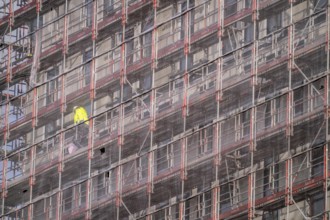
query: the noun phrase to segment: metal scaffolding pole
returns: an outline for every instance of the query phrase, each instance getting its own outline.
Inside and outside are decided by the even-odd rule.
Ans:
[[[157,0],[153,0],[153,11],[154,9],[153,18],[152,40],[151,57],[151,64],[152,76],[150,104],[150,122],[149,126],[150,134],[150,149],[148,155],[148,182],[147,189],[148,197],[148,201],[147,220],[151,220],[152,219],[151,210],[151,197],[152,199],[154,184],[153,186],[154,171],[155,157],[153,148],[154,144],[154,133],[156,129],[156,98],[155,79],[155,75],[157,64],[157,49],[156,45],[157,39],[157,8],[158,2]]]
[[[329,195],[328,191],[329,181],[329,143],[330,139],[329,134],[329,87],[330,84],[329,82],[330,64],[330,56],[329,52],[330,48],[330,35],[329,37],[330,29],[330,15],[329,11],[330,7],[330,0],[328,0],[327,3],[327,9],[326,7],[327,16],[326,23],[327,21],[326,50],[327,59],[326,66],[326,76],[324,88],[325,88],[324,95],[324,100],[325,128],[325,140],[326,138],[324,149],[324,182],[323,188],[324,194],[324,212],[323,219],[326,220],[329,218]]]

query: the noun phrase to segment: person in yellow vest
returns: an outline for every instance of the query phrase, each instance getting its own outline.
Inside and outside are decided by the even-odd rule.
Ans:
[[[87,125],[89,124],[88,119],[88,115],[86,110],[85,109],[85,108],[78,106],[74,106],[73,110],[74,114],[74,124],[78,124],[82,122],[83,122]]]
[[[75,144],[79,146],[77,147],[82,147],[87,144],[88,140],[89,124],[87,111],[83,107],[79,106],[74,106],[73,109],[74,119],[73,117],[74,123],[75,125],[79,125],[76,128],[76,133]]]

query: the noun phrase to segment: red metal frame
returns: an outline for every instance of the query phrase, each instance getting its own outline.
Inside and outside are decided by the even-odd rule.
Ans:
[[[184,202],[180,202],[179,205],[179,218],[180,220],[184,219]]]
[[[123,27],[125,27],[126,21],[126,1],[124,0],[122,0],[122,23]]]
[[[187,102],[188,97],[187,97],[188,81],[188,74],[189,73],[185,72],[184,77],[184,89],[185,87],[183,96],[182,111],[182,116],[184,119],[187,115],[187,106],[188,108],[187,104],[188,100]]]
[[[329,85],[328,80],[328,78],[325,78],[324,83],[324,95],[323,99],[324,98],[323,102],[324,108],[324,113],[325,119],[328,119],[329,116],[328,111],[328,83]]]
[[[220,187],[218,186],[212,189],[213,200],[212,198],[212,218],[213,220],[217,220],[219,219],[218,204],[218,198]]]
[[[148,155],[148,178],[147,189],[147,193],[150,194],[153,192],[153,152],[149,152]]]
[[[37,13],[40,12],[40,11],[42,7],[42,0],[36,0],[36,9]]]
[[[183,181],[187,179],[186,170],[186,164],[185,166],[186,162],[186,140],[185,138],[181,140],[181,158],[180,175],[182,181]]]
[[[291,195],[292,191],[291,192],[292,187],[291,182],[291,171],[292,163],[292,159],[288,159],[286,162],[286,166],[285,177],[286,181],[285,194],[285,204],[286,206],[290,206],[292,203],[291,199]]]
[[[93,1],[93,9],[92,24],[92,40],[94,41],[97,37],[97,1]]]
[[[287,136],[291,136],[292,132],[292,127],[291,129],[292,125],[291,121],[292,113],[292,104],[291,104],[293,99],[292,97],[292,93],[294,92],[290,91],[289,91],[287,95],[287,100],[286,113],[287,111],[286,116],[286,134]]]
[[[61,218],[60,213],[61,207],[62,209],[61,203],[62,199],[61,198],[61,193],[63,192],[58,192],[56,196],[57,197],[56,200],[57,198],[56,211],[56,220],[60,220]]]
[[[218,28],[217,26],[218,30],[218,38],[221,39],[223,33],[223,29],[222,24],[223,26],[223,20],[222,18],[223,16],[221,12],[222,12],[221,2],[223,1],[219,0],[218,1],[218,9],[219,7],[218,14]]]
[[[2,181],[1,186],[2,189],[1,198],[4,199],[7,197],[6,185],[6,181]],[[2,176],[3,179],[6,179],[6,174],[8,159],[4,159],[3,161]]]
[[[12,4],[13,4],[12,0],[10,0],[9,7],[9,19],[8,17],[9,24],[12,28],[14,24],[14,15],[13,8]]]
[[[253,180],[254,182],[253,177],[251,172],[248,176],[248,219],[250,220],[254,218],[254,210],[253,210],[254,208],[253,201],[254,203],[253,198]]]
[[[86,200],[85,211],[86,209],[85,218],[87,219],[91,219],[90,210],[89,212],[90,208],[89,206],[90,200],[90,191],[91,183],[92,179],[90,177],[87,181],[86,192]]]
[[[250,137],[249,144],[250,152],[251,152],[255,151],[255,127],[254,129],[255,125],[255,107],[253,107],[252,109],[251,107],[250,116],[250,135],[249,139]]]
[[[324,145],[324,153],[323,160],[324,158],[323,167],[324,165],[323,172],[323,191],[326,192],[327,192],[328,188],[328,169],[329,165],[328,156],[328,144]],[[326,199],[328,198],[324,198],[325,202],[324,203],[324,207],[325,213],[324,211],[323,219],[326,220],[328,219],[328,214],[327,210],[328,210]],[[325,192],[324,195],[327,195]],[[328,135],[327,133],[326,135]]]
[[[62,53],[64,54],[68,54],[68,17],[67,13],[64,17],[64,26],[62,46]]]
[[[32,112],[32,128],[35,128],[36,127],[36,123],[37,111],[36,113],[37,109],[36,111],[37,105],[37,88],[35,88],[37,87],[33,88],[33,97]]]
[[[11,82],[12,69],[11,66],[11,55],[12,45],[9,45],[8,48],[8,55],[7,66],[6,77],[6,81],[7,83]]]
[[[219,166],[220,164],[220,159],[218,145],[219,147],[219,128],[220,124],[218,122],[213,128],[214,132],[212,133],[214,133],[213,138],[213,154],[215,155],[214,158],[214,164],[215,166]]]
[[[122,166],[120,166],[117,168],[116,181],[116,191],[115,195],[116,197],[115,201],[116,203],[116,207],[120,207],[121,205],[121,170]]]

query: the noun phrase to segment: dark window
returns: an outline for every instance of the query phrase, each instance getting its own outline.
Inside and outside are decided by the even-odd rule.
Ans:
[[[151,56],[152,48],[152,34],[153,33],[149,32],[147,33],[142,36],[143,40],[143,57],[149,57]]]
[[[282,20],[281,13],[273,15],[267,19],[267,34],[269,34],[281,28],[281,24]]]
[[[31,36],[31,40],[30,47],[28,52],[35,53],[37,53],[34,51],[35,47],[36,38],[37,36],[40,42],[41,39],[41,31],[37,32],[35,32],[38,28],[38,22],[37,18],[35,18],[31,21],[30,26],[30,33],[35,33],[30,35]],[[39,28],[43,26],[43,18],[41,15],[39,18]],[[38,36],[35,35],[39,34],[38,35]],[[38,48],[41,49],[41,47]],[[14,53],[17,54],[19,53]]]
[[[53,121],[49,122],[47,125],[46,123],[45,130],[45,134],[46,132],[45,136],[47,136],[44,138],[47,138],[51,136],[55,135],[56,131],[56,121]]]
[[[264,162],[265,166],[263,173],[263,195],[266,196],[272,195],[272,194],[277,192],[278,191],[279,183],[279,166],[278,164],[274,164],[273,158],[267,157],[269,158],[265,158]]]
[[[245,0],[245,8],[251,8],[252,6],[252,0]]]
[[[247,43],[249,43],[253,41],[253,24],[249,23],[245,29],[244,30],[244,41],[245,45]]]
[[[152,32],[150,31],[146,33],[142,36],[143,50],[143,57],[149,57],[151,56],[151,52],[152,46],[151,48],[152,42]],[[144,32],[152,29],[153,25],[153,21],[152,17],[148,17],[144,23],[142,23],[142,32]]]
[[[33,32],[36,31],[38,26],[38,22],[37,18],[35,18],[31,21],[30,26],[31,31],[29,32]],[[39,18],[39,27],[42,27],[43,23],[43,19],[41,15]]]
[[[142,87],[144,91],[147,90],[149,90],[151,88],[152,76],[151,74],[147,74],[143,79],[143,87]]]
[[[134,60],[134,42],[135,41],[131,40],[127,42],[126,45],[127,56],[126,59],[126,64],[132,64]]]
[[[139,174],[138,179],[141,180],[147,177],[148,175],[148,156],[146,155],[142,156],[141,156],[137,162],[138,162],[137,166],[139,171]]]
[[[64,210],[62,211],[67,211],[72,209],[73,193],[73,192],[72,188],[69,188],[63,192],[63,202],[64,204],[63,203]]]
[[[125,101],[129,99],[132,95],[132,88],[127,82],[125,85],[124,83],[123,94],[123,101]]]
[[[107,105],[107,107],[111,107],[120,102],[120,87],[119,85],[115,85],[111,87],[112,88],[108,90],[108,93],[110,100]]]
[[[186,64],[185,59],[185,57],[181,57],[179,62],[180,70],[180,71],[184,71],[185,69]]]
[[[166,213],[166,209],[163,209],[153,214],[153,219],[165,219]]]
[[[285,121],[286,117],[286,96],[282,96],[278,98],[276,98],[276,111],[275,109],[276,115],[276,123]]]
[[[233,201],[232,200],[232,193],[234,189],[233,185],[232,183],[228,183],[224,185],[221,185],[220,188],[220,199],[221,197],[220,204],[220,213],[223,213],[230,210],[232,205],[231,205]]]
[[[110,173],[108,172],[106,173],[104,174],[106,175],[98,175],[97,178],[97,197],[100,198],[101,198],[105,196],[107,192],[106,189],[106,184],[108,180]]]
[[[271,126],[271,118],[272,120],[271,115],[271,103],[269,102],[267,102],[265,108],[265,127],[267,128]]]
[[[58,75],[58,68],[57,66],[47,72],[47,81],[50,80],[52,80],[47,83],[47,92],[46,105],[52,103],[57,100],[58,88],[59,87],[58,82],[58,78],[54,78]]]
[[[104,16],[109,16],[114,14],[114,0],[104,0]]]
[[[319,148],[314,148],[312,151],[312,162],[311,160],[312,168],[312,177],[318,176],[322,176],[323,174],[323,156],[324,152],[322,147],[317,147]]]
[[[90,26],[92,25],[93,9],[93,1],[89,0],[85,0],[85,4],[88,4],[84,7],[86,7],[86,26]]]
[[[171,152],[170,153],[171,148],[168,146],[167,146],[157,149],[157,172],[159,172],[166,169],[170,167],[170,160],[169,156]]]
[[[78,188],[79,194],[76,196],[78,196],[80,200],[80,204],[78,205],[82,205],[86,203],[86,182],[83,183],[79,185],[78,184]]]
[[[90,84],[91,66],[91,61],[93,54],[92,55],[92,50],[89,50],[85,52],[83,56],[83,61],[85,64],[84,67],[84,71],[85,85],[89,85]],[[86,63],[84,62],[88,62]]]
[[[246,111],[241,114],[241,119],[242,133],[242,137],[244,137],[250,134],[250,111]]]
[[[23,6],[29,3],[29,0],[18,0],[17,2],[17,6]]]
[[[295,116],[303,114],[304,100],[304,89],[302,88],[298,88],[298,89],[294,91],[294,114]]]
[[[182,24],[185,24],[185,16],[181,16],[181,24],[180,39],[184,39],[185,34],[184,31],[184,25]],[[187,3],[186,1],[182,3],[181,4],[181,11],[178,12],[180,13],[185,12],[187,9]],[[195,7],[194,6],[194,1],[192,0],[190,1],[189,2],[189,8]]]
[[[199,140],[198,153],[199,155],[203,155],[212,152],[213,138],[212,127],[207,127],[209,128],[204,129],[199,132],[199,137],[198,135]]]
[[[319,214],[323,213],[324,209],[324,194],[320,193],[318,194],[317,194],[311,197],[311,203],[312,205],[311,204],[312,211],[311,209],[312,214],[311,216],[319,215]],[[321,216],[319,219],[322,219]],[[319,218],[315,218],[317,219]]]
[[[225,18],[230,16],[236,13],[237,11],[237,0],[225,0],[224,5],[225,9],[224,12],[224,16]]]
[[[236,48],[236,42],[229,39],[229,37],[225,38],[223,40],[223,54],[227,54],[228,53]]]
[[[130,38],[133,38],[134,34],[134,28],[132,28],[127,31],[126,30],[125,36],[125,40],[127,40],[125,47],[126,45],[126,64],[131,64],[133,63],[134,51],[134,40]]]
[[[211,203],[211,192],[209,191],[205,193],[194,197],[190,199],[185,202],[185,211],[186,215],[184,219],[187,220],[203,219],[207,219],[210,217],[212,204]]]
[[[267,211],[263,213],[262,220],[277,220],[279,215],[278,214],[278,210],[273,210],[275,211]]]

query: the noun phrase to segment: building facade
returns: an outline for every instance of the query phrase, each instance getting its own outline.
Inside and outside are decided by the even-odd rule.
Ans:
[[[137,219],[150,220],[241,219],[272,220],[329,219],[329,139],[330,3],[326,0],[2,0],[0,4],[0,139],[1,219],[9,220],[28,219]],[[88,122],[74,123],[74,106],[84,107],[88,114]],[[89,133],[78,139],[81,130],[87,128]]]

